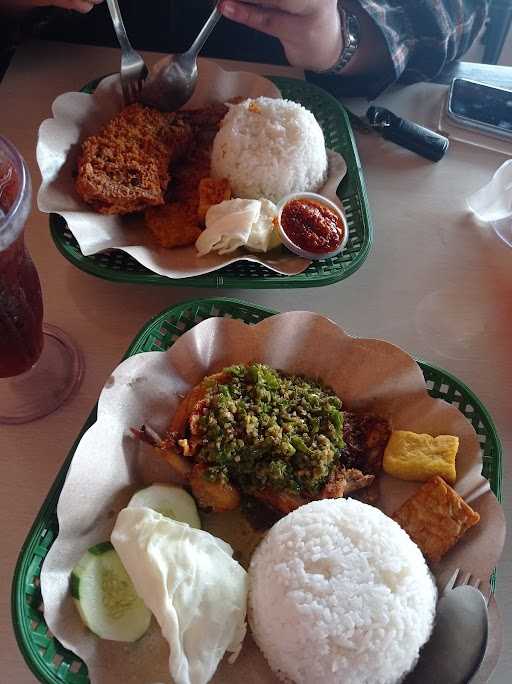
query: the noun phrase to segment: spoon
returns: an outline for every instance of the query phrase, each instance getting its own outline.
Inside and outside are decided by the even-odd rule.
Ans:
[[[486,601],[480,591],[470,586],[459,586],[445,593],[438,602],[435,626],[431,637],[420,653],[420,657],[414,670],[404,679],[404,684],[467,684],[480,666],[485,654],[488,637],[488,618]]]
[[[197,57],[205,42],[222,16],[216,5],[213,11],[190,48],[185,53],[169,55],[156,65],[151,71],[144,84],[140,99],[144,104],[155,107],[164,111],[176,111],[191,98],[196,86],[198,76]]]

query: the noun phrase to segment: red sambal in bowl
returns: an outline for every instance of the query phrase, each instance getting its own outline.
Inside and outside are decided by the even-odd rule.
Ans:
[[[281,240],[286,247],[298,255],[308,259],[319,260],[337,255],[345,247],[348,237],[348,228],[346,220],[340,208],[323,196],[313,193],[299,193],[285,197],[278,207],[278,223]]]

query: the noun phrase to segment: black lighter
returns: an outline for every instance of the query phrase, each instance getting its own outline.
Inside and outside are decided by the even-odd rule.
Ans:
[[[432,161],[436,162],[442,159],[449,147],[449,139],[429,129],[400,117],[383,107],[371,106],[367,111],[366,116],[371,127],[385,138],[411,151]]]

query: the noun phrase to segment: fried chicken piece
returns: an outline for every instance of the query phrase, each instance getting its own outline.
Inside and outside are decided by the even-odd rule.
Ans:
[[[222,121],[228,110],[226,105],[219,103],[215,103],[200,109],[182,111],[180,114],[184,122],[192,127],[195,144],[200,147],[211,149],[213,141]]]
[[[192,469],[192,464],[183,456],[179,447],[176,433],[168,432],[162,439],[149,425],[143,425],[139,428],[131,428],[131,431],[135,438],[152,446],[155,450],[159,457],[167,461],[171,468],[173,482],[183,485],[188,483]]]
[[[381,471],[384,453],[391,434],[391,425],[387,419],[370,414],[360,414],[344,412],[343,436],[345,445],[342,451],[341,462],[347,468],[356,468],[366,474],[377,474]]]
[[[193,387],[183,399],[172,419],[169,430],[177,433],[183,437],[189,426],[194,433],[194,422],[200,415],[203,403],[207,390],[215,384],[224,382],[228,380],[230,376],[226,373],[222,371],[207,376],[198,384]]]
[[[356,468],[346,469],[343,467],[336,467],[331,473],[326,484],[320,493],[320,499],[341,498],[353,492],[370,486],[375,479],[375,475],[366,475]]]
[[[194,244],[201,233],[198,223],[196,206],[195,202],[178,201],[156,207],[147,208],[144,215],[145,224],[158,244],[163,247],[170,248],[182,247]]]
[[[98,212],[106,214],[125,214],[141,210],[146,207],[163,204],[165,191],[169,182],[169,165],[179,159],[187,150],[192,140],[192,127],[175,114],[163,113],[136,103],[125,108],[105,126],[99,135],[89,137],[83,143],[78,165],[78,173],[76,181],[76,190],[83,200],[94,207]]]
[[[148,206],[161,204],[163,200],[157,163],[150,159],[143,160],[139,154],[122,150],[113,143],[108,143],[95,136],[85,141],[82,147],[82,156],[76,181],[76,189],[79,195],[98,212],[104,214],[124,214],[138,211]]]
[[[194,497],[201,508],[210,509],[214,512],[225,512],[239,508],[241,501],[240,495],[237,489],[232,485],[226,482],[209,481],[205,476],[205,473],[208,468],[207,464],[199,463],[193,466],[190,478],[190,486]]]
[[[194,129],[213,129],[218,130],[223,119],[229,110],[228,106],[222,103],[214,103],[201,108],[190,110],[183,110],[180,114],[185,122],[189,123]]]
[[[181,234],[181,230],[173,225],[181,220],[187,228],[186,237],[179,241],[179,247],[191,244],[197,240],[200,221],[199,207],[201,203],[200,186],[202,180],[210,176],[211,154],[211,146],[222,119],[227,111],[227,106],[215,104],[202,109],[179,112],[178,118],[186,128],[192,131],[192,141],[187,150],[186,158],[173,165],[172,172],[173,176],[167,190],[166,199],[168,204],[178,203],[183,209],[164,209],[162,215],[164,221],[159,221],[154,232],[157,236],[157,240],[162,246],[169,247],[178,246],[173,236]],[[192,210],[195,214],[196,230],[193,229]],[[173,227],[166,229],[165,225],[170,218]],[[173,237],[168,239],[167,231],[170,230]],[[155,229],[154,221],[153,226],[147,221],[149,227]],[[222,197],[226,194],[224,190]]]
[[[408,534],[430,561],[437,562],[455,545],[466,531],[478,523],[481,516],[476,512],[438,475],[427,482],[394,513],[392,517]]]
[[[199,183],[199,197],[198,216],[201,223],[204,223],[208,209],[212,206],[220,203],[231,198],[231,187],[228,179],[215,179],[207,177],[201,179]]]
[[[257,491],[253,493],[254,498],[260,501],[271,508],[278,511],[284,515],[289,513],[303,505],[309,502],[308,500],[301,496],[292,492],[278,491],[267,488]]]
[[[137,103],[124,108],[107,126],[103,135],[121,142],[126,140],[129,145],[135,145],[150,158],[156,161],[159,169],[160,180],[162,189],[165,190],[169,181],[169,165],[181,158],[188,150],[192,141],[192,128],[177,115],[172,113],[164,113],[152,108]]]
[[[211,158],[209,148],[194,146],[187,158],[173,167],[173,178],[168,189],[168,196],[169,200],[194,201],[198,208],[199,202],[199,184],[202,179],[210,176],[210,170]]]

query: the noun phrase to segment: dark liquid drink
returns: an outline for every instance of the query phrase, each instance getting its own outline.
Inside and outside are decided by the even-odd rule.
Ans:
[[[22,167],[17,169],[15,163],[0,157],[0,379],[21,374],[31,368],[39,358],[43,345],[43,335],[42,326],[43,310],[41,289],[37,271],[24,245],[23,232],[23,224],[26,219],[30,203],[30,182]],[[22,190],[25,197],[19,197]]]
[[[79,352],[65,333],[57,327],[43,322],[43,307],[40,281],[35,267],[24,244],[24,229],[31,207],[31,180],[26,164],[18,151],[7,139],[0,135],[0,425],[22,424],[48,415],[70,398],[80,384],[83,371],[83,362]]]

